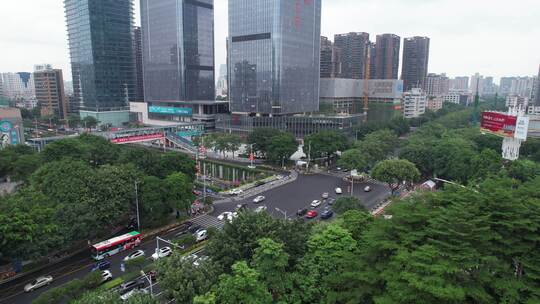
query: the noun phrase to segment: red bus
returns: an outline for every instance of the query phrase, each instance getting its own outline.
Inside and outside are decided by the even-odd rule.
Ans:
[[[101,260],[105,258],[116,254],[125,250],[131,249],[139,245],[141,241],[141,235],[138,231],[134,231],[129,233],[116,237],[110,239],[96,244],[91,246],[92,256],[95,260]]]

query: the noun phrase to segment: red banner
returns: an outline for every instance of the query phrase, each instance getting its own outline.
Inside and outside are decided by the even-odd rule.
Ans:
[[[147,134],[149,135],[144,135],[130,136],[111,139],[111,142],[117,144],[121,144],[128,143],[145,141],[161,139],[164,138],[164,134]]]
[[[514,137],[514,133],[516,128],[517,121],[517,117],[515,116],[497,112],[483,112],[481,122],[481,129],[482,131],[505,137]]]

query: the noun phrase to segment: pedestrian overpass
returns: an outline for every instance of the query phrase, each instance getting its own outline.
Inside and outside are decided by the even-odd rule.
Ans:
[[[157,142],[162,146],[179,148],[191,152],[198,151],[192,141],[192,137],[203,135],[205,131],[205,127],[204,123],[187,123],[182,124],[167,126],[149,127],[128,129],[100,132],[91,132],[90,134],[103,137],[115,144],[129,144],[147,142]],[[66,136],[59,136],[43,138],[37,138],[29,139],[28,142],[36,149],[40,151],[49,143],[69,138],[75,137],[78,135],[70,135]]]

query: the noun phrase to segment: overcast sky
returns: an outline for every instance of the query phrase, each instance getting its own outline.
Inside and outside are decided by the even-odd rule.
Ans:
[[[431,37],[431,45],[429,71],[437,73],[446,72],[449,76],[471,75],[477,72],[495,77],[537,75],[540,62],[540,0],[327,0],[323,0],[322,19],[322,34],[332,38],[334,34],[355,31],[369,32],[372,38],[381,33],[393,33],[403,37],[419,35]],[[16,1],[0,0],[0,72],[31,71],[34,64],[41,63],[49,63],[64,70],[66,79],[70,77],[69,55],[67,48],[67,37],[62,0],[20,0]],[[227,0],[215,0],[216,73],[219,71],[219,65],[226,62],[225,39],[227,35]],[[138,15],[139,0],[135,0]]]

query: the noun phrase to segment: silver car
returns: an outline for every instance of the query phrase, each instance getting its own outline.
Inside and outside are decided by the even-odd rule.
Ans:
[[[53,279],[53,277],[51,276],[43,276],[38,278],[32,282],[25,285],[24,290],[26,292],[30,292],[46,285],[50,285],[52,283]]]

